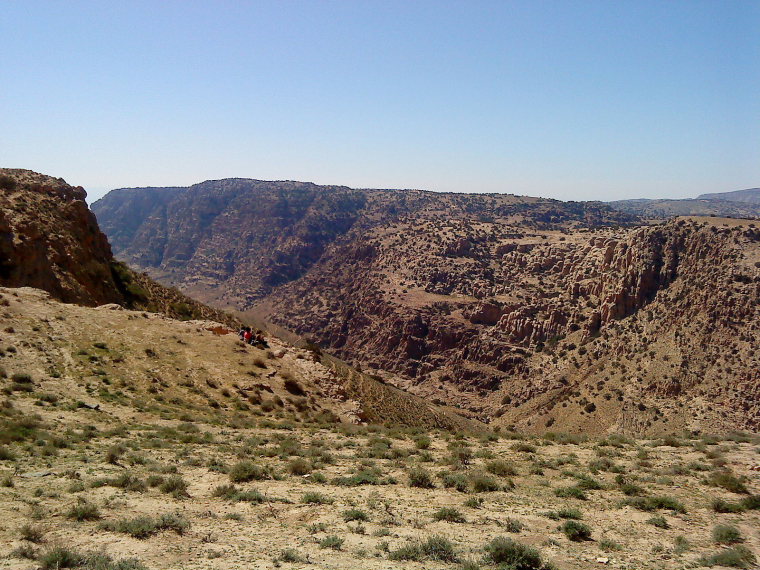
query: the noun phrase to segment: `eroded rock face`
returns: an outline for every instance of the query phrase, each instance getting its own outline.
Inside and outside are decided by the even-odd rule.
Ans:
[[[89,306],[115,303],[132,308],[160,312],[179,319],[208,319],[235,326],[239,323],[232,317],[189,298],[177,291],[160,285],[144,275],[138,274],[114,260],[107,238],[100,230],[95,217],[85,202],[86,194],[83,188],[70,186],[64,180],[22,169],[0,169],[0,285],[8,287],[31,287],[45,290],[57,300]],[[125,223],[129,223],[130,217],[124,217]]]
[[[111,250],[106,237],[98,228],[95,217],[85,203],[86,193],[81,187],[72,187],[62,180],[21,169],[0,169],[1,190],[0,197],[0,284],[11,287],[29,286],[47,290],[59,300],[91,305],[122,301],[121,296],[111,276]]]
[[[596,204],[567,203],[509,196],[450,195],[411,191],[354,191],[335,186],[329,190],[311,185],[236,180],[202,184],[178,193],[165,205],[165,215],[148,216],[133,235],[160,235],[159,225],[191,242],[184,249],[167,245],[151,270],[170,274],[180,286],[203,299],[244,310],[254,309],[275,323],[315,341],[333,353],[429,400],[451,404],[478,418],[531,430],[604,431],[610,429],[650,432],[759,426],[757,400],[745,402],[740,394],[756,392],[758,360],[760,230],[745,222],[712,218],[676,220],[655,226],[637,226]],[[135,238],[117,249],[126,259],[148,259],[152,241]],[[129,208],[129,191],[105,198],[95,211]],[[194,201],[209,199],[222,196],[210,215],[209,205],[196,212]],[[252,236],[243,249],[233,246],[242,234]],[[218,271],[223,257],[229,270]]]

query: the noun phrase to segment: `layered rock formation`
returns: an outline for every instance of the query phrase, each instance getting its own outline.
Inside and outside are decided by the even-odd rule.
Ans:
[[[111,194],[93,206],[107,232],[120,236],[120,217],[144,216],[127,239],[113,242],[118,255],[210,302],[251,312],[318,343],[338,356],[405,389],[487,421],[534,430],[554,429],[596,431],[619,429],[637,433],[758,426],[757,387],[760,288],[760,232],[752,222],[714,218],[674,220],[658,226],[636,226],[636,219],[597,203],[568,203],[515,196],[440,194],[418,191],[370,191],[305,184],[235,180],[204,183],[188,189],[141,190],[134,205],[129,190]],[[148,194],[155,194],[155,208],[146,207]]]

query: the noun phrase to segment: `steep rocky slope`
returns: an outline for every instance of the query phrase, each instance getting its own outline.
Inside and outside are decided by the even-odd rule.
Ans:
[[[334,246],[363,239],[364,233],[376,227],[387,227],[396,220],[422,217],[427,220],[496,218],[515,221],[523,226],[549,229],[557,227],[632,223],[633,218],[598,203],[568,203],[507,195],[475,195],[443,194],[414,190],[357,190],[339,186],[322,186],[298,182],[270,182],[241,179],[207,181],[189,188],[116,190],[93,204],[92,208],[120,258],[168,282],[175,283],[202,299],[245,310],[278,287],[302,276]]]
[[[114,259],[107,238],[100,230],[94,215],[85,204],[86,192],[82,187],[72,187],[61,179],[22,169],[0,169],[0,285],[12,287],[28,286],[46,290],[57,300],[91,306],[109,303],[116,303],[133,308],[160,312],[178,318],[195,318],[212,319],[232,325],[237,322],[230,316],[206,306],[182,294],[178,290],[166,288]]]
[[[271,318],[332,348],[341,357],[399,375],[406,389],[449,403],[457,403],[485,418],[523,427],[600,431],[617,425],[635,431],[758,426],[758,352],[760,333],[760,270],[760,231],[746,223],[710,219],[680,220],[665,225],[627,230],[608,229],[569,235],[560,233],[496,238],[478,250],[470,246],[474,237],[460,228],[453,243],[431,244],[432,230],[377,239],[375,256],[360,256],[367,244],[339,252],[302,279],[277,291],[265,301]],[[704,410],[697,413],[695,396],[705,397]],[[480,235],[498,236],[496,227]]]
[[[16,333],[20,327],[14,318],[37,323],[25,336],[24,347],[41,348],[30,352],[39,359],[24,364],[39,374],[74,382],[86,382],[90,390],[114,375],[133,392],[137,383],[149,394],[171,393],[170,400],[184,399],[177,394],[190,391],[197,414],[216,409],[237,412],[251,411],[249,404],[230,405],[242,398],[255,406],[266,406],[257,412],[292,413],[297,421],[314,421],[329,412],[323,419],[334,421],[393,423],[452,429],[480,430],[482,426],[353,370],[340,361],[269,338],[274,347],[248,371],[236,370],[227,347],[234,344],[233,354],[251,352],[230,333],[240,325],[240,320],[166,287],[114,260],[107,240],[84,201],[85,192],[58,179],[25,170],[7,169],[0,170],[0,245],[0,285],[25,289],[8,289],[2,302],[5,333]],[[68,350],[78,343],[121,346],[118,358],[93,356],[79,365],[90,363],[93,370],[84,370],[70,359]],[[223,404],[199,391],[188,378],[200,379],[236,392],[236,399]],[[207,337],[196,346],[167,333],[171,330],[198,333]],[[283,401],[275,386],[290,379],[301,387],[302,393],[290,393]],[[169,350],[172,357],[161,363],[155,347],[175,342],[184,346]],[[120,391],[123,405],[145,405]],[[18,355],[29,351],[14,346],[14,351],[0,354],[19,360]],[[284,366],[276,361],[283,358],[295,361],[295,365]],[[34,339],[47,334],[52,343]],[[58,340],[69,348],[60,352],[57,347]],[[115,311],[122,308],[135,309],[138,313]],[[253,381],[266,372],[270,373],[257,384]],[[219,334],[229,336],[226,343],[216,338]],[[273,397],[262,398],[262,389]],[[85,307],[66,306],[58,301]]]
[[[94,216],[85,203],[86,192],[80,187],[71,187],[62,180],[29,171],[14,169],[0,169],[0,284],[8,286],[27,285],[47,290],[62,301],[93,304],[121,301],[121,295],[111,274],[111,251],[106,238],[99,230]]]
[[[128,242],[116,243],[118,255],[133,262],[153,261],[141,267],[218,306],[233,307],[277,324],[315,342],[366,371],[435,402],[453,405],[476,418],[535,431],[549,429],[596,432],[615,429],[642,433],[758,426],[758,354],[760,232],[753,222],[713,218],[685,218],[654,226],[635,226],[634,220],[599,204],[566,203],[514,196],[436,194],[418,191],[362,191],[301,184],[236,180],[204,183],[186,190],[151,190],[157,197],[155,210],[144,207],[145,190],[135,208],[150,212]],[[93,205],[105,228],[119,222],[112,212],[131,212],[130,191],[122,191]],[[169,236],[159,254],[152,249],[162,231]]]

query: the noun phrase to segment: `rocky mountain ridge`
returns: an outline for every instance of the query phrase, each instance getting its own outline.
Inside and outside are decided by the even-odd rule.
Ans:
[[[760,231],[751,220],[684,218],[650,226],[599,203],[570,203],[504,195],[436,194],[422,191],[356,190],[291,182],[270,183],[238,179],[208,182],[158,197],[152,209],[145,202],[162,190],[141,190],[135,204],[125,189],[92,205],[106,231],[120,236],[120,219],[148,212],[132,232],[133,240],[114,241],[118,256],[146,270],[217,306],[234,308],[296,332],[373,375],[433,401],[455,406],[476,418],[529,430],[558,429],[597,432],[620,428],[638,433],[758,426],[757,389],[758,300]]]

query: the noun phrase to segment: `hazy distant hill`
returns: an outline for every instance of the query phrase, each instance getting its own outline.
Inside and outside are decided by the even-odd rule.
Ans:
[[[736,202],[740,202],[760,205],[760,188],[753,188],[749,189],[741,190],[731,192],[702,194],[696,199],[722,200]]]
[[[678,199],[633,199],[607,202],[612,208],[648,219],[665,219],[677,216],[710,216],[748,218],[755,218],[760,217],[760,188],[749,189],[730,192],[702,194],[696,198]]]

